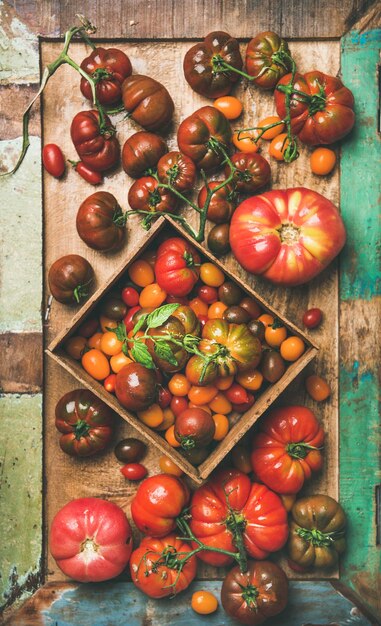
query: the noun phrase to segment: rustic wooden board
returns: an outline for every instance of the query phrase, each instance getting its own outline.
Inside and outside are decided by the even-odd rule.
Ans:
[[[305,403],[313,409],[324,424],[327,435],[324,469],[320,476],[311,482],[308,489],[338,497],[338,419],[337,396],[338,344],[338,286],[337,269],[335,264],[307,286],[296,289],[275,288],[261,280],[250,277],[230,258],[226,258],[226,265],[299,326],[303,310],[311,306],[320,306],[327,314],[323,324],[312,335],[321,349],[320,355],[313,365],[313,370],[328,378],[334,392],[328,403],[318,405],[305,397],[302,380],[298,379],[281,399],[284,403]],[[109,498],[126,509],[134,489],[127,485],[119,473],[112,450],[92,461],[77,461],[69,458],[60,451],[54,424],[54,406],[61,395],[75,386],[72,377],[50,360],[45,362],[45,474],[46,478],[45,523],[48,529],[53,515],[71,498],[92,495]],[[87,248],[77,235],[75,228],[75,215],[80,204],[93,190],[71,170],[63,181],[57,181],[44,173],[45,265],[46,270],[56,258],[69,253],[80,253],[89,260],[96,272],[98,286],[109,277],[124,257],[124,251],[112,255],[98,253]],[[176,42],[124,43],[119,45],[130,55],[135,72],[146,73],[161,80],[168,88],[176,104],[174,128],[184,117],[208,102],[190,90],[182,76],[182,59],[190,44]],[[69,133],[71,120],[75,113],[82,109],[90,108],[81,95],[76,74],[69,68],[64,66],[48,85],[43,97],[43,142],[58,142],[68,159],[76,157]],[[310,174],[308,161],[309,151],[304,147],[297,162],[289,166],[272,162],[273,187],[279,188],[303,185],[318,190],[338,205],[339,199],[338,167],[330,177],[321,179]],[[301,70],[325,67],[327,73],[336,74],[339,68],[339,43],[331,41],[319,42],[293,42],[292,51]],[[272,96],[241,84],[236,93],[245,102],[245,116],[235,127],[251,124],[274,111]],[[45,335],[46,345],[70,322],[74,310],[54,302]],[[107,178],[101,188],[114,193],[123,208],[127,208],[126,195],[131,182],[120,167],[113,175]],[[41,51],[43,65],[53,60],[58,54],[61,44],[54,42],[42,42]],[[138,128],[132,121],[122,121],[116,116],[118,135],[121,143]],[[128,226],[129,238],[143,242],[147,234],[132,219]],[[48,580],[63,580],[62,575],[52,559],[48,557]],[[71,49],[74,58],[79,61],[86,55],[87,49],[79,43]],[[150,450],[146,464],[151,471],[158,471],[157,456]],[[131,428],[120,420],[116,439],[132,433]],[[176,147],[176,137],[171,133],[167,138],[171,150]],[[215,578],[216,573],[205,569],[203,575]]]

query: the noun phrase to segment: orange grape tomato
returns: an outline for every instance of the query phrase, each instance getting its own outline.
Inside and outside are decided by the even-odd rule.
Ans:
[[[103,333],[102,332],[98,332],[93,335],[87,340],[87,346],[91,348],[101,349],[100,348],[100,342],[103,335]]]
[[[322,378],[316,375],[310,375],[305,381],[305,386],[308,393],[314,400],[319,402],[327,399],[331,395],[331,390],[329,386],[326,381]]]
[[[193,593],[191,601],[191,606],[194,611],[199,614],[203,615],[207,615],[212,613],[216,611],[218,607],[218,601],[216,597],[210,591],[201,590]]]
[[[110,364],[111,368],[114,373],[118,373],[124,366],[134,361],[132,361],[132,360],[121,351],[117,354],[112,356],[110,360]]]
[[[156,428],[158,426],[163,423],[164,417],[163,411],[158,404],[152,404],[149,408],[142,411],[137,412],[138,417],[143,423],[152,428]]]
[[[112,319],[105,316],[100,316],[100,325],[103,332],[104,333],[108,331],[108,329],[116,329],[118,325],[117,321]]]
[[[220,441],[225,438],[229,430],[229,421],[225,414],[220,414],[216,413],[212,415],[212,417],[215,424],[215,433],[213,439],[217,441]]]
[[[240,152],[249,153],[253,153],[258,151],[260,146],[260,140],[255,142],[256,137],[258,137],[258,131],[246,131],[240,132],[238,131],[233,134],[232,140],[234,145]]]
[[[170,392],[171,392],[173,396],[186,396],[191,388],[191,384],[185,375],[179,373],[175,373],[172,377],[168,383],[168,388]]]
[[[208,304],[206,303],[198,297],[196,297],[191,300],[190,299],[189,305],[192,310],[193,310],[197,317],[202,316],[207,316],[208,314]]]
[[[290,336],[281,343],[280,348],[280,353],[283,359],[291,362],[295,361],[304,353],[305,349],[305,345],[302,339],[296,336]]]
[[[131,280],[137,285],[141,287],[145,287],[150,284],[155,282],[155,278],[154,271],[150,264],[144,260],[140,259],[131,264],[131,265],[128,269],[128,273]]]
[[[81,363],[86,372],[96,380],[104,380],[110,373],[110,367],[109,362],[106,356],[100,350],[96,349],[91,349],[82,356]]]
[[[311,170],[314,174],[319,175],[326,175],[330,173],[334,168],[336,163],[336,155],[334,151],[328,148],[319,147],[312,152],[310,158],[310,164]]]
[[[219,287],[225,282],[225,278],[224,274],[217,266],[210,262],[206,262],[201,265],[200,272],[200,278],[205,285],[213,287]]]
[[[153,283],[143,288],[140,294],[139,299],[139,303],[142,308],[151,307],[156,308],[161,306],[167,297],[167,293],[156,283]]]
[[[119,340],[114,332],[110,331],[106,331],[102,336],[100,343],[100,348],[102,352],[109,356],[112,356],[120,353],[122,349],[123,342]]]
[[[175,415],[172,410],[168,407],[164,409],[163,410],[163,414],[164,418],[163,421],[156,429],[160,431],[166,430],[175,423]]]
[[[159,465],[161,472],[173,475],[178,477],[182,476],[184,472],[168,457],[166,456],[161,456],[159,459]]]
[[[264,324],[265,328],[266,328],[274,323],[274,317],[271,315],[266,313],[259,316],[258,319],[260,321]]]
[[[285,327],[274,323],[273,325],[269,326],[265,329],[265,340],[269,346],[274,347],[279,347],[283,341],[287,338],[287,331]]]
[[[237,382],[243,387],[248,390],[256,391],[260,388],[263,382],[263,375],[259,370],[255,369],[239,373],[236,377]]]
[[[214,386],[216,386],[218,390],[222,390],[222,391],[226,390],[230,388],[234,381],[234,377],[233,375],[223,378],[221,377],[216,379],[214,382]]]
[[[241,115],[243,108],[242,103],[236,97],[230,96],[223,96],[218,98],[214,101],[213,106],[223,113],[228,120],[237,119]]]
[[[232,405],[230,402],[220,390],[209,404],[209,405],[213,412],[222,414],[227,415],[232,411]]]
[[[222,319],[225,311],[228,307],[227,305],[220,301],[217,301],[209,306],[208,312],[207,314],[209,319]]]
[[[294,503],[296,499],[296,494],[279,494],[283,504],[287,512],[290,512]]]
[[[181,445],[176,439],[174,433],[174,425],[172,425],[166,430],[165,434],[165,438],[168,443],[173,447],[180,447]]]
[[[249,449],[242,445],[236,445],[232,450],[232,462],[234,467],[239,470],[248,475],[252,470],[251,461],[251,454]]]
[[[84,350],[87,344],[87,338],[80,336],[72,336],[65,342],[64,346],[65,352],[75,360],[80,360],[82,356]]]
[[[202,387],[198,386],[192,386],[188,394],[188,397],[191,403],[199,406],[204,404],[208,404],[211,402],[218,392],[217,388],[211,385]]]
[[[283,132],[285,126],[284,123],[278,123],[282,121],[279,116],[273,115],[275,116],[269,116],[265,118],[258,123],[258,127],[262,129],[266,126],[269,126],[273,124],[278,124],[267,130],[261,135],[261,139],[270,140],[274,139],[278,135]]]
[[[203,410],[211,415],[212,413],[212,409],[208,406],[210,405],[198,405],[190,402],[189,404],[189,408],[197,408]]]
[[[105,389],[110,393],[114,393],[115,392],[116,378],[116,374],[111,374],[105,379],[103,384]]]
[[[279,161],[284,161],[284,153],[289,144],[289,140],[286,133],[281,133],[274,138],[271,142],[269,148],[269,154],[274,158]]]

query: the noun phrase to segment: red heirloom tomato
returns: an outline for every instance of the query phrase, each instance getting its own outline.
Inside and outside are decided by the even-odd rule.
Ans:
[[[189,49],[184,58],[183,66],[185,79],[194,91],[206,97],[214,99],[229,94],[233,86],[240,78],[236,72],[221,68],[221,60],[239,70],[242,69],[243,64],[237,39],[231,37],[228,33],[220,31],[215,31],[208,34],[202,42],[197,43]]]
[[[133,362],[126,365],[117,373],[115,391],[118,401],[128,410],[137,411],[141,411],[147,408],[156,401],[157,391],[157,382],[154,370],[149,369],[138,363]]]
[[[199,270],[200,258],[195,248],[185,240],[179,237],[174,237],[168,239],[159,246],[157,253],[157,258],[155,264],[155,273],[157,282],[161,288],[165,290],[169,295],[180,296],[185,296],[189,294],[197,281],[199,276]]]
[[[89,56],[84,59],[81,64],[81,69],[96,81],[96,95],[101,105],[110,105],[118,103],[121,99],[121,87],[124,79],[131,75],[132,71],[131,62],[125,53],[115,48],[106,49],[101,47],[96,47]],[[93,102],[93,98],[90,83],[82,76],[80,84],[80,88],[83,95]]]
[[[232,529],[235,524],[241,531],[245,548],[248,554],[256,559],[265,559],[269,553],[279,550],[285,543],[288,536],[287,513],[279,496],[274,493],[264,485],[251,482],[247,475],[235,469],[226,469],[215,472],[210,480],[194,492],[190,509],[192,517],[190,526],[196,538],[208,546],[222,548],[228,551],[236,551]],[[229,564],[233,561],[228,555],[209,552],[199,552],[198,557],[203,561],[214,566],[224,566]]]
[[[321,469],[323,462],[321,450],[324,440],[324,431],[313,413],[308,408],[301,406],[289,406],[270,410],[260,422],[260,432],[255,435],[253,441],[251,460],[255,476],[278,494],[293,494],[299,492],[303,485],[305,480],[310,478],[313,472]]]
[[[246,54],[246,68],[249,75],[256,78],[252,81],[257,85],[265,89],[273,89],[276,85],[281,77],[291,68],[290,61],[290,54],[287,42],[271,31],[267,31],[259,34],[250,41],[247,47]]]
[[[61,449],[66,453],[72,456],[85,457],[98,453],[106,447],[112,438],[112,428],[115,416],[112,410],[92,393],[84,389],[78,389],[65,394],[56,405],[55,414],[55,425],[58,431],[62,434],[59,441]]]
[[[337,255],[344,245],[346,237],[345,226],[337,209],[328,199],[316,192],[306,188],[301,187],[287,190],[274,190],[247,199],[241,203],[234,213],[230,227],[230,244],[234,255],[240,264],[249,272],[262,275],[273,282],[288,285],[298,285],[309,281],[323,270]]]
[[[132,119],[149,131],[153,131],[165,128],[172,118],[174,109],[174,103],[168,91],[161,83],[147,76],[135,74],[124,80],[122,87],[122,95],[124,107],[128,112]]]
[[[158,175],[161,182],[167,184],[171,184],[173,188],[181,192],[191,190],[194,184],[196,177],[196,166],[190,158],[176,151],[172,151],[160,158],[158,165]]]
[[[156,166],[159,160],[168,150],[165,141],[158,135],[144,131],[139,131],[130,136],[126,141],[122,150],[122,165],[125,172],[133,178],[138,178],[144,174],[147,170]]]
[[[176,565],[171,566],[171,560],[175,559],[176,554],[180,553],[179,562],[192,550],[189,544],[177,538],[175,533],[162,538],[144,537],[138,548],[132,553],[130,561],[130,570],[132,581],[142,592],[152,598],[158,599],[181,592],[188,587],[195,577],[197,566],[196,557],[190,557],[180,571]]]
[[[56,300],[62,303],[68,304],[79,303],[89,295],[89,288],[94,278],[94,273],[92,268],[88,261],[79,255],[67,255],[55,261],[51,266],[49,270],[48,279],[49,286],[51,293]]]
[[[81,239],[92,249],[105,251],[116,250],[120,248],[124,241],[126,232],[125,221],[122,211],[115,197],[109,192],[101,191],[93,194],[84,200],[79,209],[77,214],[76,223],[77,231]]]
[[[120,148],[119,143],[115,135],[115,130],[108,116],[105,115],[106,130],[102,132],[100,126],[100,118],[97,110],[91,110],[89,111],[82,111],[75,115],[71,124],[71,138],[77,152],[83,163],[96,172],[103,172],[113,167],[118,163],[120,154]]]
[[[249,153],[237,152],[231,158],[232,162],[237,169],[234,174],[233,183],[238,191],[249,194],[255,191],[269,182],[271,175],[270,165],[266,159],[257,153]],[[225,172],[226,177],[230,174],[230,167],[226,165]]]
[[[322,73],[318,71],[314,71],[303,74],[295,74],[294,89],[307,95],[308,101],[303,100],[299,93],[291,95],[291,127],[293,132],[298,135],[301,141],[308,145],[330,144],[339,140],[349,133],[355,123],[354,100],[352,92],[344,86],[340,79]],[[287,113],[285,105],[286,95],[283,90],[284,86],[291,81],[291,74],[287,74],[279,82],[274,94],[277,113],[283,120]]]
[[[219,143],[224,145],[225,149],[229,145],[232,133],[228,120],[219,110],[212,106],[204,106],[196,111],[182,122],[179,127],[177,135],[178,144],[181,152],[192,159],[198,168],[209,170],[221,165],[225,157],[218,148]]]
[[[128,202],[132,210],[140,210],[154,212],[160,212],[164,211],[169,212],[175,212],[178,202],[176,196],[168,190],[164,188],[158,187],[158,183],[156,179],[151,176],[146,176],[136,180],[130,188],[128,194]]]
[[[65,170],[65,163],[63,154],[60,148],[55,144],[48,144],[43,147],[42,156],[43,164],[47,172],[56,178],[60,178],[63,174]]]
[[[124,511],[114,503],[98,498],[80,498],[67,503],[55,516],[52,522],[49,541],[51,553],[59,568],[68,576],[74,580],[81,582],[101,582],[118,576],[125,568],[129,560],[132,549],[132,535],[130,526]]]
[[[207,213],[207,218],[215,224],[220,224],[229,222],[236,206],[236,195],[233,190],[231,185],[226,185],[214,193],[211,198]],[[207,197],[207,190],[206,186],[203,186],[200,191],[198,197],[198,205],[201,209],[204,205]],[[210,181],[208,184],[211,189],[214,189],[224,181],[220,180],[218,181]]]
[[[282,569],[277,565],[269,561],[256,562],[249,560],[247,571],[241,572],[239,566],[234,567],[225,577],[221,590],[221,599],[222,605],[227,614],[241,623],[250,626],[256,626],[263,623],[267,619],[276,615],[285,609],[288,599],[288,580]]]
[[[140,485],[131,503],[131,513],[135,524],[141,532],[157,537],[163,537],[176,529],[176,519],[188,503],[189,499],[189,491],[187,486],[178,478],[172,475],[166,474],[158,474],[144,480]]]

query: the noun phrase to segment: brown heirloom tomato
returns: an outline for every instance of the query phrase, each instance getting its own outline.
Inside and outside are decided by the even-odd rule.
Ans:
[[[125,227],[125,220],[121,209],[116,199],[111,193],[102,191],[90,195],[81,205],[78,211],[76,221],[77,232],[82,240],[92,249],[105,251],[116,250],[120,248],[124,242],[126,230]]]
[[[232,162],[237,169],[234,173],[233,184],[239,192],[250,194],[269,182],[271,175],[270,165],[266,159],[257,153],[249,153],[237,152],[231,158]],[[227,177],[230,173],[230,168],[228,165],[225,169],[225,174]]]
[[[89,56],[84,59],[81,64],[81,69],[96,81],[96,95],[101,105],[112,105],[121,101],[121,87],[124,79],[131,75],[132,69],[131,62],[125,53],[115,48],[106,49],[102,47],[96,47]],[[80,88],[83,95],[92,102],[93,98],[90,83],[82,76],[80,84]]]
[[[159,82],[150,77],[138,74],[134,74],[124,81],[122,87],[122,95],[124,107],[128,112],[132,119],[149,131],[153,131],[165,128],[172,118],[174,109],[174,103],[167,89]]]
[[[104,132],[101,131],[99,114],[97,110],[92,110],[88,111],[82,111],[75,115],[72,121],[71,128],[71,138],[77,152],[83,163],[96,172],[103,172],[113,167],[118,163],[120,154],[120,148],[119,143],[115,135],[115,130],[108,116],[105,115],[106,128]]]
[[[58,431],[62,434],[59,441],[61,449],[66,453],[72,456],[85,457],[93,455],[103,450],[111,440],[112,434],[112,428],[115,416],[112,410],[92,393],[84,389],[78,389],[65,394],[56,405],[55,414],[55,424]]]
[[[147,408],[156,401],[157,395],[157,379],[154,370],[149,369],[138,363],[133,362],[126,365],[117,373],[115,391],[117,398],[121,405],[128,410],[137,411],[141,411]]]
[[[160,158],[158,165],[158,174],[160,181],[166,184],[171,184],[173,188],[181,192],[191,190],[194,184],[196,177],[196,167],[192,160],[188,157],[176,151],[172,151]]]
[[[185,79],[194,91],[206,97],[214,99],[229,94],[233,86],[240,78],[238,74],[232,71],[219,70],[219,61],[224,61],[235,68],[241,70],[243,64],[239,48],[239,44],[237,40],[225,32],[219,31],[215,31],[208,34],[202,42],[197,43],[189,49],[185,56],[183,66]]]
[[[235,566],[225,577],[221,590],[221,599],[222,605],[227,614],[241,623],[251,626],[257,626],[269,618],[276,615],[285,609],[288,599],[288,580],[282,569],[277,565],[269,561],[249,561],[247,571],[241,572],[239,566]]]
[[[204,106],[196,111],[182,122],[179,127],[177,135],[178,144],[181,152],[182,152],[193,160],[198,168],[209,170],[221,165],[225,157],[218,148],[218,144],[222,144],[226,150],[230,142],[232,133],[231,128],[227,119],[219,110],[212,106]]]
[[[146,176],[136,180],[130,188],[128,194],[128,202],[132,210],[138,210],[154,212],[175,212],[177,207],[178,201],[175,195],[165,188],[158,187],[158,183],[156,179],[150,176]]]
[[[337,565],[339,555],[345,551],[345,534],[346,518],[345,513],[340,504],[331,497],[324,495],[314,495],[302,498],[296,501],[292,508],[291,513],[290,535],[287,547],[291,567],[303,571],[315,568],[331,569]]]
[[[250,41],[247,47],[246,54],[246,65],[247,73],[254,78],[253,82],[257,85],[265,89],[273,89],[277,84],[280,78],[286,74],[291,68],[288,44],[275,33],[271,31],[267,31],[259,34]]]
[[[56,300],[64,304],[75,303],[80,303],[80,301],[88,296],[89,292],[89,287],[94,278],[94,272],[89,262],[80,255],[67,255],[55,261],[49,269],[48,280],[51,293]]]
[[[304,144],[311,145],[331,144],[341,139],[350,132],[355,122],[354,99],[352,92],[344,86],[340,79],[317,71],[312,71],[303,75],[296,73],[293,88],[307,95],[308,101],[303,101],[301,94],[291,94],[291,126],[293,133],[297,135]],[[291,79],[291,74],[287,74],[279,82],[274,94],[275,102],[278,115],[283,118],[287,113],[285,104],[286,96],[284,89]]]
[[[176,439],[184,450],[190,450],[194,448],[207,446],[213,439],[215,432],[215,422],[210,414],[200,408],[191,408],[182,412],[176,419],[174,433]]]
[[[205,354],[212,354],[216,353],[218,349],[223,348],[220,355],[216,359],[219,370],[219,375],[225,377],[250,368],[255,368],[259,363],[261,356],[261,345],[259,340],[252,335],[245,324],[230,324],[226,321],[222,319],[207,320],[202,332],[203,339],[199,345],[199,350]]]
[[[159,160],[167,151],[167,146],[164,140],[158,135],[144,131],[138,131],[128,138],[125,143],[122,150],[122,165],[125,172],[132,178],[138,178],[144,174],[147,170],[156,166]]]
[[[155,348],[155,344],[149,339],[147,339],[146,345],[158,369],[165,372],[172,373],[179,371],[184,367],[189,356],[187,351],[183,348],[173,343],[167,341],[166,343],[171,353],[171,360],[176,361],[176,364],[170,362],[164,357],[160,358]],[[156,336],[169,335],[181,342],[185,333],[184,326],[177,318],[170,316],[161,326],[149,329],[147,334]]]
[[[229,222],[236,206],[236,196],[234,193],[231,185],[226,185],[214,193],[211,198],[207,213],[207,217],[212,223],[219,224]],[[201,209],[204,205],[207,197],[207,190],[206,186],[203,186],[200,191],[198,197],[198,205]],[[220,185],[224,181],[220,180],[218,181],[210,181],[208,184],[211,189],[213,189]]]
[[[200,332],[200,323],[195,313],[189,306],[185,305],[180,305],[172,314],[172,316],[178,319],[182,324],[184,328],[186,334],[190,334],[198,336]]]

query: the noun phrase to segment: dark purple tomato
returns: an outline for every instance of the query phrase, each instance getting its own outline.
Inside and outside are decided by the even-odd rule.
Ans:
[[[304,326],[310,329],[316,328],[321,323],[323,315],[321,309],[317,308],[311,308],[305,312],[302,319]]]

